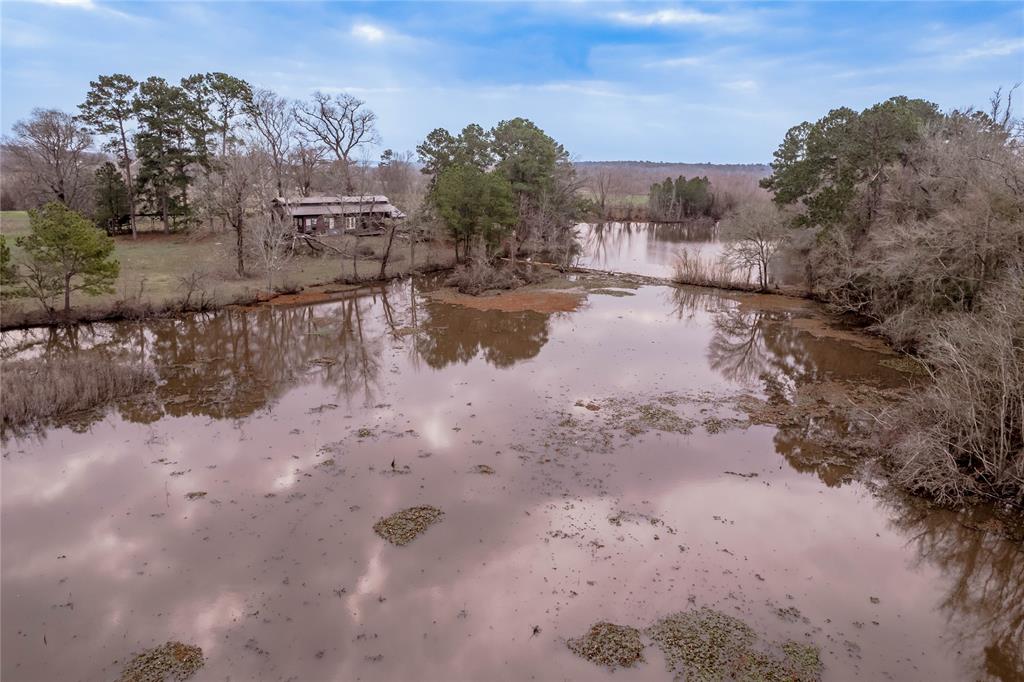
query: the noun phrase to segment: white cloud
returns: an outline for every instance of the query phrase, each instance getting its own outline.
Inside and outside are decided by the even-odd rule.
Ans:
[[[41,4],[57,5],[75,7],[92,10],[97,8],[96,3],[92,0],[35,0]]]
[[[1024,50],[1024,39],[1005,39],[1003,40],[989,40],[977,47],[967,49],[955,55],[954,59],[961,61],[994,57],[1007,56]]]
[[[80,9],[92,12],[98,12],[123,19],[134,21],[144,21],[139,17],[108,6],[97,3],[95,0],[32,0],[37,4]]]
[[[752,92],[758,90],[758,85],[756,81],[748,79],[742,79],[726,82],[722,85],[726,88],[738,92]]]
[[[387,37],[387,33],[381,28],[368,23],[361,23],[353,26],[350,33],[354,37],[369,42],[381,42]]]
[[[611,18],[621,23],[643,26],[699,25],[707,25],[721,23],[723,19],[722,15],[706,13],[695,9],[664,9],[651,12],[618,11],[612,14]]]
[[[651,67],[657,67],[672,68],[700,66],[706,62],[705,58],[701,57],[680,57],[678,58],[671,58],[648,63],[644,66]]]

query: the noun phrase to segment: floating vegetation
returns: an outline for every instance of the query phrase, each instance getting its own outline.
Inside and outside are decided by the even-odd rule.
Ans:
[[[175,641],[141,652],[125,666],[117,682],[164,682],[168,680],[182,681],[191,678],[204,664],[204,657],[201,647],[188,645]]]
[[[207,496],[208,493],[205,491],[194,491],[185,494],[185,498],[189,500],[194,500],[201,499]]]
[[[731,418],[723,418],[715,416],[710,416],[705,419],[703,423],[704,430],[709,434],[713,435],[727,431],[736,428],[744,428],[749,425],[746,420]]]
[[[663,651],[669,670],[674,673],[676,678],[691,681],[711,682],[727,679],[776,682],[788,681],[805,682],[820,680],[822,667],[817,647],[789,641],[778,647],[770,644],[759,646],[758,637],[751,627],[739,619],[703,606],[698,611],[680,612],[663,618],[647,629],[647,633]]]
[[[365,427],[361,427],[356,433],[358,438],[367,438],[372,437],[375,433],[370,429]]]
[[[610,452],[615,448],[617,440],[627,440],[653,430],[672,433],[689,434],[698,423],[673,409],[682,404],[710,402],[703,396],[685,397],[674,394],[655,396],[619,396],[591,401],[578,400],[573,406],[588,411],[556,412],[548,433],[546,445],[553,446],[556,451],[573,449],[594,452]],[[734,420],[722,420],[722,424],[739,424],[746,425],[746,421]]]
[[[595,289],[590,289],[589,293],[593,295],[604,295],[616,297],[624,297],[635,296],[634,292],[619,289],[605,288],[597,288]]]
[[[679,417],[674,411],[653,403],[640,405],[636,410],[637,419],[642,426],[661,431],[689,434],[693,427],[693,421]],[[640,433],[644,430],[642,427],[638,428],[637,421],[629,421],[626,426],[627,431],[634,433]]]
[[[443,511],[431,506],[417,506],[400,511],[378,521],[373,527],[376,533],[393,544],[400,546],[406,545],[433,524],[439,521],[443,515]]]
[[[923,376],[928,375],[928,371],[925,365],[919,361],[909,356],[901,356],[893,358],[886,358],[879,361],[880,365],[902,372],[910,374]]]
[[[664,526],[673,534],[675,533],[674,529],[666,525],[661,519],[645,513],[621,510],[608,517],[608,521],[611,525],[618,526],[622,526],[623,522],[628,522],[643,525],[645,522],[652,526]]]
[[[487,475],[492,475],[496,473],[494,469],[490,466],[485,464],[479,464],[475,465],[472,471],[475,473]]]
[[[608,622],[600,622],[593,625],[584,636],[568,640],[567,644],[569,649],[579,656],[599,665],[606,666],[612,669],[619,667],[626,668],[644,660],[643,653],[644,646],[640,638],[640,631],[634,627],[616,625]]]

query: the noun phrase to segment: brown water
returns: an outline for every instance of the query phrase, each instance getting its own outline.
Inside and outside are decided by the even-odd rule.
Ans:
[[[701,224],[654,223],[629,223],[609,222],[605,223],[586,223],[578,225],[577,230],[583,250],[578,263],[582,267],[618,272],[624,272],[656,277],[671,277],[676,256],[684,248],[708,262],[713,263],[721,256],[723,244],[718,239],[716,230],[712,226]]]
[[[648,646],[644,665],[612,674],[572,654],[564,643],[600,620],[641,627],[670,612],[706,605],[741,617],[771,640],[793,639],[821,646],[825,679],[1023,679],[1024,551],[965,516],[936,512],[903,497],[875,492],[874,481],[814,446],[804,433],[764,426],[684,433],[650,430],[631,436],[608,426],[616,405],[657,403],[685,418],[738,417],[730,398],[745,391],[760,395],[765,375],[793,385],[820,380],[861,380],[880,387],[905,385],[907,377],[882,366],[872,343],[830,334],[812,305],[770,297],[733,297],[686,289],[593,287],[575,313],[481,311],[432,299],[408,281],[319,305],[228,311],[182,319],[3,335],[7,356],[81,351],[152,362],[162,379],[155,396],[5,442],[2,466],[2,673],[3,680],[114,679],[131,654],[173,639],[200,645],[208,660],[195,679],[670,679],[658,650]],[[436,505],[446,516],[406,547],[391,546],[371,530],[377,519],[412,505]]]

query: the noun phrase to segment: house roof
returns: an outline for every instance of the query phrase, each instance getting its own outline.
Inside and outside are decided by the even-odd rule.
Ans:
[[[280,206],[284,206],[292,217],[318,216],[385,215],[392,218],[406,218],[405,214],[390,203],[387,197],[383,195],[354,195],[350,196],[320,196],[302,197],[291,199],[280,197],[273,201]]]
[[[274,200],[279,204],[283,205],[287,204],[292,206],[301,205],[321,205],[344,204],[386,204],[390,202],[387,197],[383,195],[360,195],[338,196],[325,196],[320,196],[300,197],[288,199],[281,197]]]
[[[313,205],[287,205],[287,211],[292,217],[320,216],[385,215],[392,218],[404,218],[405,214],[389,203],[359,204],[339,204]]]

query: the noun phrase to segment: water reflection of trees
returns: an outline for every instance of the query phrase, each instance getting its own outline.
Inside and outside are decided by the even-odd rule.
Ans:
[[[479,354],[489,363],[497,367],[509,367],[519,361],[535,357],[548,340],[550,315],[533,311],[507,312],[488,310],[478,310],[455,305],[429,301],[424,307],[429,319],[415,339],[418,353],[430,367],[438,369],[453,363],[467,363]]]
[[[393,333],[398,317],[389,302],[387,289],[380,288],[332,302],[311,306],[230,309],[170,319],[83,326],[49,330],[35,341],[44,356],[68,353],[99,353],[121,362],[149,362],[160,379],[154,399],[126,401],[119,408],[127,420],[148,423],[167,416],[203,415],[218,418],[242,418],[273,402],[305,376],[333,389],[338,400],[373,402],[381,391],[381,358],[387,336]]]
[[[669,245],[711,242],[717,240],[717,232],[712,221],[690,221],[682,223],[624,223],[614,222],[586,224],[581,235],[582,255],[597,263],[608,263],[632,251],[637,240],[641,242],[637,247],[645,247],[649,253],[659,253],[663,256],[674,251]],[[654,258],[657,263],[665,258]]]
[[[983,524],[978,524],[980,514],[938,512],[922,502],[906,496],[894,494],[886,500],[895,527],[908,538],[920,564],[938,568],[950,585],[938,607],[946,613],[957,644],[955,648],[970,657],[973,678],[982,673],[992,679],[1007,681],[1024,679],[1024,544],[985,530]]]
[[[985,530],[977,517],[936,510],[916,498],[893,493],[884,499],[894,526],[916,550],[918,563],[940,569],[949,585],[939,606],[947,615],[956,639],[956,649],[970,657],[968,679],[988,678],[1007,681],[1024,679],[1024,544]],[[844,374],[869,378],[871,368],[877,368],[877,355],[834,340],[817,338],[790,326],[790,314],[749,309],[732,300],[690,288],[674,291],[675,314],[685,319],[701,313],[710,315],[713,332],[708,349],[708,362],[728,379],[742,383],[790,381],[795,386]],[[818,418],[777,429],[773,445],[794,470],[815,474],[828,486],[838,486],[848,479],[851,469],[841,458],[819,445],[817,429],[841,433],[845,425],[836,419]]]
[[[738,300],[696,288],[681,287],[671,291],[674,314],[681,319],[691,319],[699,314],[709,318],[712,334],[707,347],[707,358],[710,366],[728,380],[746,386],[760,385],[769,400],[791,403],[801,386],[848,372],[877,366],[877,360],[860,350],[830,339],[819,339],[792,325],[793,313],[767,310],[741,304]],[[829,487],[838,487],[850,479],[850,462],[822,444],[840,442],[848,436],[850,425],[842,415],[807,412],[780,425],[773,438],[776,450],[794,470],[814,474]]]
[[[206,416],[216,418],[243,418],[273,403],[294,385],[311,380],[334,390],[334,401],[373,403],[381,400],[384,351],[411,334],[413,343],[408,343],[410,364],[415,368],[421,359],[434,369],[480,356],[497,367],[508,367],[521,360],[536,356],[549,338],[549,315],[531,311],[517,312],[484,311],[423,300],[414,281],[408,280],[384,287],[364,288],[340,299],[313,305],[224,310],[169,319],[84,325],[4,334],[4,357],[45,357],[76,353],[101,354],[117,362],[145,362],[154,366],[159,383],[152,395],[121,402],[118,407],[125,420],[149,424],[165,416]],[[84,429],[103,416],[101,410],[93,414],[77,415],[73,426]]]

